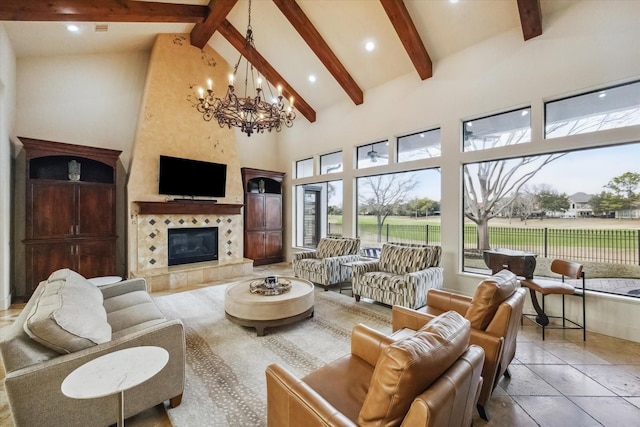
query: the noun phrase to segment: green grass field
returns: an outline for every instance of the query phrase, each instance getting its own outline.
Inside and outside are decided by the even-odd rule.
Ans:
[[[640,230],[640,220],[587,218],[549,218],[524,221],[517,219],[494,218],[489,223],[492,247],[508,247],[543,246],[544,229],[548,228],[547,245],[551,247],[584,248],[587,244],[590,251],[598,252],[604,248],[637,257],[638,247],[638,230]],[[429,243],[440,242],[440,216],[414,218],[393,216],[386,219],[383,231],[382,241],[427,241],[427,236],[423,236],[426,224],[433,227],[428,227],[428,239]],[[589,269],[589,278],[615,277],[640,278],[640,266],[636,263],[619,263],[586,261],[582,263]],[[376,218],[372,216],[359,216],[358,223],[364,246],[379,246],[376,229]],[[476,238],[475,225],[467,220],[465,227],[465,248],[475,247]],[[464,267],[486,268],[481,256],[472,256],[472,250],[465,258]],[[329,222],[335,230],[341,230],[342,216],[329,216]],[[538,262],[541,269],[547,268],[552,258],[539,257]]]

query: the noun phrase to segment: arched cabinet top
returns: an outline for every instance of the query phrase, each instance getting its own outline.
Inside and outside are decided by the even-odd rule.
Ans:
[[[27,178],[35,180],[41,179],[50,180],[88,182],[110,184],[114,184],[117,161],[121,151],[49,141],[19,137],[25,148],[27,167]],[[72,167],[73,162],[75,170],[79,172],[79,178],[71,179]]]
[[[270,171],[248,168],[242,168],[243,185],[246,193],[282,194],[282,182],[285,174],[281,172]]]

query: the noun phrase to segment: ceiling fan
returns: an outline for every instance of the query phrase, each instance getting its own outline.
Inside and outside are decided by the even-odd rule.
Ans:
[[[381,154],[376,151],[373,144],[371,144],[371,149],[367,154],[372,163],[377,163],[377,159],[380,158],[387,158],[387,156]]]

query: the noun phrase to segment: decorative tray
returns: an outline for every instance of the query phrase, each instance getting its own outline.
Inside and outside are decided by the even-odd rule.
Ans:
[[[264,280],[254,280],[250,282],[250,292],[253,294],[257,294],[266,296],[270,296],[279,295],[289,292],[291,288],[291,284],[289,280],[281,279],[277,279],[273,282],[268,283]]]

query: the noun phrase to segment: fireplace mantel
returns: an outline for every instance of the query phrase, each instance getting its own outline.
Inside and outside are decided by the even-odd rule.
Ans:
[[[241,204],[222,204],[205,201],[180,201],[158,202],[134,201],[134,205],[138,214],[207,214],[230,215],[237,215],[241,214],[241,208],[245,205]]]

